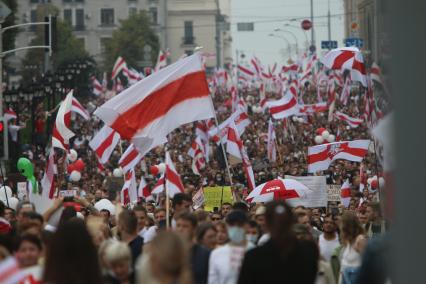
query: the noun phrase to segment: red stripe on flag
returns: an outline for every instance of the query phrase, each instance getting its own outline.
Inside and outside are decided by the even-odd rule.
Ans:
[[[114,129],[119,132],[122,138],[129,140],[141,129],[145,128],[148,124],[169,112],[172,108],[186,100],[205,97],[209,95],[209,89],[205,77],[205,71],[203,70],[186,75],[174,81],[155,91],[142,101],[126,111],[117,118],[111,126]]]
[[[289,109],[290,109],[296,105],[297,103],[296,99],[293,96],[292,99],[287,103],[283,105],[271,107],[270,110],[270,112],[272,115],[280,112],[287,111]]]
[[[355,56],[355,52],[351,51],[342,51],[341,54],[340,54],[336,57],[334,61],[331,69],[340,69],[344,63],[350,59]]]
[[[173,184],[183,193],[184,191],[184,187],[179,176],[172,170],[168,167],[166,169],[166,178],[169,182]]]
[[[123,167],[125,167],[127,165],[136,158],[139,154],[139,152],[137,150],[133,149],[125,158],[122,162],[121,160],[120,166]]]
[[[114,136],[115,132],[113,131],[111,131],[110,135],[103,141],[95,151],[99,159],[101,159],[103,155],[103,154],[108,147],[110,147],[113,141]]]
[[[345,189],[341,189],[341,198],[346,198],[351,197],[351,192],[350,188],[343,188]]]

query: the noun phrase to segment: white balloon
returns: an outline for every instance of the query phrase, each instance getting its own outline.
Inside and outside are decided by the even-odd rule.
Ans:
[[[103,210],[107,210],[109,211],[111,215],[115,215],[115,207],[110,200],[106,199],[102,199],[95,203],[94,207],[99,211]]]
[[[7,204],[7,199],[8,199],[12,198],[12,189],[8,186],[2,186],[1,184],[0,189],[0,199],[6,206]],[[7,195],[7,198],[6,197]]]
[[[72,162],[75,162],[77,160],[78,156],[77,152],[73,149],[71,149],[69,154],[68,155],[68,160]]]
[[[350,126],[346,126],[346,129],[349,130],[352,128]]]
[[[10,197],[8,201],[9,203],[9,207],[14,210],[16,211],[18,203],[19,203],[19,199],[15,197],[11,197],[11,199]],[[7,203],[4,204],[7,206]]]
[[[315,140],[315,143],[318,144],[322,144],[324,142],[324,138],[321,136],[317,135],[314,140]]]
[[[327,130],[324,130],[321,135],[322,135],[323,139],[327,140],[330,134]]]
[[[123,176],[123,172],[122,172],[121,168],[117,168],[113,170],[113,176],[116,177],[121,177]]]
[[[166,169],[166,167],[165,163],[160,163],[159,165],[158,163],[158,168],[160,173],[164,173]]]
[[[300,117],[299,119],[298,117],[298,122],[300,123],[304,123],[304,119]]]
[[[382,177],[380,177],[378,181],[379,182],[379,186],[380,188],[384,188],[385,186],[385,179]]]
[[[331,133],[327,139],[328,142],[331,143],[335,141],[335,135],[332,134]]]
[[[81,173],[77,171],[72,171],[70,175],[70,180],[74,182],[78,182],[81,178]]]
[[[298,118],[295,116],[293,116],[292,119],[295,123],[296,122],[298,121]]]

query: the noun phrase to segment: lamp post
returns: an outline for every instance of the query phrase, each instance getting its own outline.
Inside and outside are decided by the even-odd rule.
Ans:
[[[274,31],[277,32],[281,32],[291,34],[291,35],[295,41],[296,47],[296,54],[298,57],[299,53],[299,47],[297,38],[294,33],[287,30],[284,30],[279,28],[275,28]]]
[[[273,37],[279,38],[283,40],[287,43],[289,55],[289,56],[291,60],[292,55],[291,57],[291,47],[290,42],[287,40],[288,39],[282,36],[276,35],[272,33],[271,33],[269,34],[268,35],[268,36]]]

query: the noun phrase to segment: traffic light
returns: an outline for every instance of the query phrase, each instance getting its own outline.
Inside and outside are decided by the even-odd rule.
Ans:
[[[48,16],[50,17],[45,17],[45,22],[49,22],[49,24],[43,26],[45,27],[44,32],[45,45],[48,46],[50,45],[53,52],[57,51],[57,18],[54,16]]]

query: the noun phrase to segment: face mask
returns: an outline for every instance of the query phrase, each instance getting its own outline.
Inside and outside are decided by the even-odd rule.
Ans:
[[[246,234],[246,239],[247,241],[252,243],[255,244],[258,238],[257,234]]]
[[[245,230],[242,228],[234,226],[235,227],[229,227],[228,230],[228,235],[231,242],[235,244],[240,244],[244,241],[246,237],[245,234]]]

